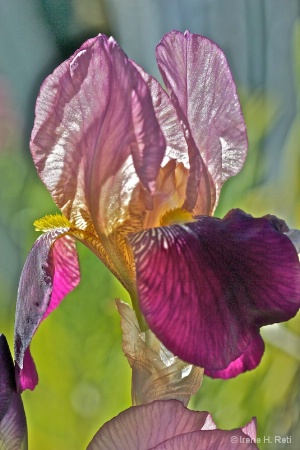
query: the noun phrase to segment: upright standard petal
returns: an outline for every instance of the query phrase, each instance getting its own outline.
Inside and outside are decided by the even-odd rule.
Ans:
[[[194,191],[192,186],[188,185],[189,174],[190,170],[189,151],[182,124],[178,117],[177,112],[169,96],[157,81],[142,70],[143,69],[135,64],[149,88],[151,95],[155,113],[166,141],[166,150],[165,154],[157,181],[157,188],[153,200],[153,210],[147,212],[144,222],[144,228],[149,228],[159,225],[159,218],[165,214],[168,210],[181,207],[184,205],[187,193],[187,188],[192,189],[189,199],[191,200],[191,196],[197,198],[197,187]],[[191,208],[194,214],[209,214],[211,211],[211,206],[215,200],[214,194],[209,187],[209,179],[205,176],[200,179],[199,191],[201,191],[201,196],[198,196],[196,207]],[[191,168],[194,172],[195,167]]]
[[[247,149],[247,143],[246,130],[235,86],[224,54],[213,42],[201,36],[187,32],[183,34],[177,31],[172,31],[163,37],[157,48],[157,59],[159,67],[171,99],[184,126],[186,139],[189,147],[191,169],[185,207],[190,210],[193,205],[195,191],[200,194],[199,187],[201,187],[201,195],[208,195],[207,188],[211,189],[210,197],[215,199],[208,214],[213,211],[217,203],[221,187],[225,180],[239,172],[244,162]],[[202,178],[208,179],[204,185]]]
[[[256,341],[261,326],[290,319],[298,311],[300,304],[300,267],[297,253],[289,238],[279,231],[272,221],[266,218],[255,219],[239,210],[233,210],[223,219],[202,216],[195,222],[155,228],[130,236],[129,240],[133,249],[136,265],[136,277],[140,307],[150,328],[168,349],[183,360],[210,370],[218,370],[225,369],[245,352],[252,340]],[[252,359],[247,353],[247,361],[258,361],[262,349],[250,346],[255,353]]]
[[[107,423],[98,431],[86,450],[114,450],[118,449],[127,450],[186,450],[190,449],[223,450],[228,450],[233,442],[238,450],[247,450],[258,449],[247,433],[248,429],[238,429],[227,431],[217,429],[210,414],[206,412],[198,412],[189,410],[176,400],[156,401],[149,404],[129,408]]]
[[[27,439],[27,427],[25,414],[20,394],[17,393],[16,388],[14,368],[13,362],[5,336],[0,333],[0,448],[6,450],[25,450],[28,448]]]
[[[51,230],[39,237],[28,256],[21,275],[19,286],[16,311],[15,330],[15,352],[17,383],[19,391],[29,388],[33,389],[37,381],[34,364],[29,352],[29,346],[33,336],[40,323],[53,309],[57,307],[64,297],[78,285],[80,277],[77,256],[74,239],[66,235],[68,227]]]
[[[81,48],[50,75],[43,84],[37,101],[35,122],[31,139],[31,150],[38,173],[50,192],[57,205],[68,219],[81,229],[86,229],[92,223],[99,235],[103,233],[108,234],[130,218],[130,202],[135,189],[141,184],[144,190],[153,191],[160,164],[164,154],[165,142],[154,113],[151,97],[147,85],[139,73],[113,39],[100,35],[83,44]],[[134,211],[138,215],[142,215],[142,211]]]

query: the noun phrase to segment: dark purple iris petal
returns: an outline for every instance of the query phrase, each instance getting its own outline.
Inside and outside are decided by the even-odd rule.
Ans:
[[[0,335],[0,446],[4,449],[16,449],[27,450],[27,429],[25,413],[20,395],[16,392],[16,388],[14,367],[9,348],[4,335]]]
[[[54,229],[41,236],[35,243],[25,263],[21,276],[18,293],[15,328],[15,355],[18,390],[22,392],[25,388],[34,389],[37,382],[37,376],[34,364],[29,351],[29,345],[36,330],[40,323],[62,300],[69,292],[77,286],[80,277],[77,256],[74,239],[69,236],[64,236],[66,229]]]
[[[129,239],[134,252],[139,300],[141,309],[150,327],[167,348],[182,359],[210,370],[218,370],[225,369],[245,352],[251,341],[257,338],[261,326],[290,319],[296,314],[300,305],[300,269],[298,257],[293,245],[287,237],[275,228],[273,222],[265,218],[256,219],[239,210],[231,210],[223,220],[211,217],[200,217],[194,222],[150,229],[140,233],[133,234]]]
[[[213,378],[221,378],[225,379],[232,378],[246,371],[251,370],[257,367],[260,362],[264,352],[264,344],[263,340],[259,334],[250,343],[243,354],[238,358],[229,364],[228,368],[221,370],[205,370],[205,374]]]

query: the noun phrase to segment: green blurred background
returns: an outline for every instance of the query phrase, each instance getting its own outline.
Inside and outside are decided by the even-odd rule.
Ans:
[[[28,144],[34,116],[34,104],[41,82],[60,62],[72,54],[84,40],[101,32],[113,35],[129,55],[151,73],[157,75],[154,52],[155,45],[165,32],[175,29],[203,34],[212,39],[225,51],[238,86],[249,135],[249,154],[245,167],[238,176],[226,183],[216,215],[222,216],[232,207],[239,207],[254,215],[275,214],[285,219],[291,227],[300,228],[300,122],[299,99],[300,73],[300,31],[299,18],[300,4],[298,0],[126,0],[0,0],[0,331],[6,335],[12,349],[14,315],[18,281],[26,256],[37,236],[32,224],[35,219],[56,211],[50,196],[38,178],[31,160]],[[36,362],[40,381],[34,392],[24,392],[23,398],[27,415],[31,450],[83,450],[100,425],[130,405],[130,371],[121,350],[119,319],[114,302],[115,296],[128,301],[128,295],[98,259],[82,245],[78,245],[82,277],[80,285],[40,327],[32,343],[32,353]],[[201,389],[191,404],[192,408],[211,411],[219,427],[230,428],[241,426],[255,416],[258,420],[258,437],[291,436],[292,444],[260,444],[261,449],[298,449],[300,438],[299,404],[300,400],[300,316],[287,323],[264,328],[262,332],[266,341],[266,351],[259,369],[227,381],[204,379]]]

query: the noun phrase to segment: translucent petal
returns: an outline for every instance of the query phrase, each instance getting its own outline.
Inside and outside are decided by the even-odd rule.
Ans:
[[[163,37],[157,48],[157,61],[172,102],[185,129],[185,137],[189,147],[190,163],[191,168],[185,208],[190,210],[192,206],[196,201],[195,194],[198,190],[198,197],[205,196],[212,200],[211,211],[213,211],[218,200],[221,187],[225,180],[239,172],[244,162],[247,149],[247,143],[246,130],[234,82],[225,57],[223,53],[216,44],[201,36],[187,32],[183,34],[177,31],[172,31]]]
[[[137,449],[142,450],[148,450],[154,447],[158,444],[177,435],[201,429],[205,424],[208,413],[191,411],[185,408],[182,403],[176,400],[159,400],[148,404],[134,407],[122,412],[116,417],[104,425],[97,433],[87,448],[87,450],[114,450],[116,449],[129,450]]]
[[[150,94],[147,85],[114,40],[103,35],[89,40],[66,61],[59,66],[43,83],[37,102],[35,122],[31,138],[31,150],[38,173],[58,206],[67,218],[73,222],[78,228],[85,229],[92,223],[98,235],[111,233],[114,229],[130,219],[129,205],[134,191],[141,184],[144,190],[153,191],[155,187],[155,180],[165,151],[165,142],[154,113]],[[146,205],[142,205],[138,213],[141,217]]]

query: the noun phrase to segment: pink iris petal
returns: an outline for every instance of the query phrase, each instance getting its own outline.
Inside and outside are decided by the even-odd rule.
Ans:
[[[244,162],[247,150],[247,143],[246,130],[235,86],[225,56],[216,44],[201,36],[187,32],[183,34],[177,31],[173,31],[164,36],[157,48],[157,61],[171,99],[186,130],[186,139],[189,147],[191,168],[190,185],[192,194],[207,171],[211,175],[216,193],[216,203],[218,200],[220,189],[225,180],[239,172]],[[190,208],[192,196],[187,198],[185,207]]]
[[[9,348],[4,335],[0,335],[0,444],[2,449],[27,449],[27,431],[26,418],[20,394],[17,393],[15,379],[14,367]]]
[[[222,370],[205,370],[205,374],[213,378],[221,378],[225,379],[232,378],[246,371],[252,370],[257,367],[260,362],[264,352],[264,344],[263,340],[260,335],[257,335],[250,343],[242,355],[234,361],[230,363],[228,367]]]
[[[254,416],[251,421],[241,428],[242,431],[252,439],[252,441],[255,441],[257,437],[257,431],[256,433],[257,427],[256,419]]]
[[[149,450],[193,450],[197,449],[214,450],[227,450],[236,448],[238,450],[250,450],[259,449],[255,443],[255,440],[253,441],[240,430],[236,429],[236,430],[227,431],[223,430],[205,431],[199,431],[187,433],[177,436],[162,443]]]
[[[156,177],[164,154],[165,142],[154,113],[149,89],[139,73],[113,39],[100,35],[85,42],[75,54],[57,68],[46,80],[42,86],[37,102],[35,122],[31,140],[31,150],[38,173],[58,206],[70,220],[88,223],[91,219],[98,232],[111,232],[112,228],[128,218],[128,205],[133,191],[140,180],[146,189],[153,190]]]
[[[123,450],[131,450],[136,449],[143,450],[147,450],[166,440],[183,433],[199,430],[206,426],[207,418],[212,417],[206,412],[199,412],[191,411],[184,407],[182,403],[177,400],[160,400],[147,404],[129,408],[107,423],[99,430],[86,450],[92,450],[103,449],[107,450],[119,448]]]
[[[137,69],[149,87],[155,113],[161,129],[164,135],[167,145],[165,154],[166,160],[173,159],[178,162],[182,162],[186,168],[189,168],[188,147],[184,135],[183,129],[178,117],[175,109],[168,95],[157,80],[145,72],[144,72],[142,68],[132,61],[131,61]]]
[[[80,278],[77,255],[74,239],[69,236],[64,236],[67,230],[63,228],[49,231],[38,238],[27,258],[21,275],[18,294],[15,327],[15,354],[18,389],[22,391],[28,388],[33,389],[37,382],[37,377],[34,364],[28,349],[34,333],[42,320],[57,307],[64,297],[77,286]]]
[[[291,241],[277,229],[271,221],[265,218],[256,219],[239,210],[231,210],[224,219],[201,217],[194,222],[150,229],[130,236],[129,240],[134,252],[138,292],[141,309],[150,328],[168,349],[183,360],[210,370],[224,369],[243,354],[252,340],[257,338],[260,326],[289,319],[295,315],[300,305],[300,268],[297,254]]]
[[[154,450],[172,449],[185,450],[189,449],[228,450],[231,446],[233,436],[237,437],[239,443],[236,447],[243,450],[257,449],[256,445],[243,443],[250,437],[239,429],[228,431],[217,430],[210,415],[206,412],[198,412],[189,410],[183,406],[181,402],[174,400],[163,401],[159,400],[148,404],[129,408],[107,423],[97,432],[86,450],[112,450],[116,449],[129,450]]]

